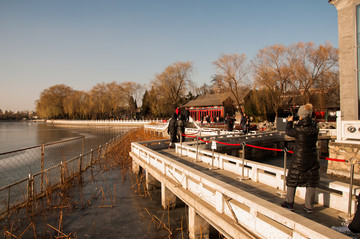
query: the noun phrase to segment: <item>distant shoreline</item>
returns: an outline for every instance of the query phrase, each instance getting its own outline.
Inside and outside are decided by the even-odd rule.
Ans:
[[[161,120],[45,120],[46,125],[47,124],[60,125],[83,125],[104,126],[139,126],[152,124],[156,124],[163,123],[163,121]]]

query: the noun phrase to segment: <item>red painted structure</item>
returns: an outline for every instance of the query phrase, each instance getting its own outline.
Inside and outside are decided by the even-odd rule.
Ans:
[[[202,117],[205,121],[205,116],[210,116],[212,123],[217,116],[218,120],[226,115],[227,111],[234,113],[234,106],[235,100],[231,93],[218,93],[220,94],[215,94],[201,95],[190,101],[182,106],[189,110],[191,117],[197,121],[201,121]],[[243,97],[246,96],[249,92],[244,92]]]

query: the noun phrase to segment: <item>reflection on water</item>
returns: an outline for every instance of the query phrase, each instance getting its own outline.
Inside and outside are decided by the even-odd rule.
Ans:
[[[74,127],[70,126],[58,126],[46,124],[38,122],[24,121],[17,122],[11,121],[0,121],[0,153],[6,152],[19,149],[63,140],[81,136],[85,136],[86,144],[88,148],[95,147],[106,142],[120,134],[131,129],[130,127],[110,126],[96,126],[92,127],[88,126],[78,126]]]
[[[102,145],[119,135],[121,135],[131,129],[131,127],[108,126],[79,126],[75,127],[71,126],[60,126],[48,125],[43,123],[25,122],[0,122],[0,153],[8,152],[38,145],[61,141],[76,138],[80,136],[85,136],[84,140],[80,139],[63,143],[45,146],[44,156],[44,169],[48,168],[78,156],[82,153],[82,149],[84,144],[84,152],[86,153],[100,145]],[[23,151],[0,155],[0,187],[7,185],[18,180],[26,178],[29,173],[35,174],[41,171],[41,149],[39,147]]]

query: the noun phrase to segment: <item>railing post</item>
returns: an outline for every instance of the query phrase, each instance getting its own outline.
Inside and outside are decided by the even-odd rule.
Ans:
[[[107,153],[108,143],[106,143],[105,146],[105,162],[107,162]]]
[[[63,177],[64,177],[63,162],[64,161],[61,161],[60,166],[60,185],[62,186],[64,183]]]
[[[245,170],[245,149],[246,143],[244,140],[242,143],[242,176],[239,178],[237,179],[242,180],[248,180],[249,178],[250,177],[245,177],[244,173],[245,174],[244,168]]]
[[[197,143],[196,152],[196,161],[195,159],[196,163],[198,161],[199,147],[199,134],[200,134],[200,138],[201,136],[201,131],[200,129],[198,133],[200,133],[198,134],[197,133],[196,139]]]
[[[215,147],[213,147],[214,143],[216,146],[216,143],[213,139],[211,147],[212,151],[212,157],[211,168],[214,168],[214,155]]]
[[[78,166],[79,170],[79,174],[81,174],[82,170],[82,166],[83,156],[81,153],[79,157],[79,162]]]
[[[94,164],[93,163],[93,149],[91,149],[90,154],[90,165]]]
[[[97,160],[100,160],[101,156],[101,145],[99,145],[98,150],[98,155]]]
[[[11,195],[10,191],[11,187],[8,187],[8,197],[7,208],[7,212],[9,216],[10,214],[10,195]]]
[[[84,155],[85,145],[85,138],[83,135],[82,146],[82,155]]]
[[[44,183],[43,181],[44,175],[43,170],[44,172],[44,161],[45,149],[45,145],[43,145],[45,144],[41,145],[41,192],[45,191],[44,190],[44,186],[43,188]]]
[[[351,218],[352,204],[352,198],[353,186],[354,170],[354,165],[356,164],[357,160],[356,158],[352,158],[350,159],[351,165],[350,176],[349,191],[348,208],[348,218]]]
[[[28,198],[28,204],[29,206],[32,201],[34,197],[34,183],[33,176],[30,172],[29,176],[27,190],[28,196],[27,200]]]
[[[182,132],[180,132],[180,154],[182,157]]]
[[[277,190],[277,194],[278,194],[282,197],[284,197],[286,194],[286,179],[287,163],[287,155],[288,149],[286,148],[283,149],[284,155],[284,164],[283,169],[284,167],[284,171],[283,175],[284,173],[283,185],[283,189],[278,191]]]

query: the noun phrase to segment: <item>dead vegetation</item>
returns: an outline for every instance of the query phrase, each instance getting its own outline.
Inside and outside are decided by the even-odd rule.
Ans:
[[[125,210],[133,204],[134,200],[126,199],[123,195],[126,190],[130,191],[130,195],[136,193],[137,197],[144,198],[143,204],[137,215],[131,215],[147,219],[128,223],[133,224],[147,224],[143,230],[150,235],[156,236],[152,231],[162,231],[161,238],[184,238],[184,227],[186,220],[181,214],[181,221],[170,214],[174,212],[162,211],[161,206],[152,206],[154,198],[160,196],[159,192],[151,193],[146,189],[144,175],[135,176],[128,170],[131,165],[131,159],[129,153],[131,146],[131,142],[143,141],[159,139],[159,137],[147,133],[142,129],[128,131],[115,145],[108,147],[108,152],[96,163],[86,171],[76,177],[65,177],[70,175],[68,167],[64,163],[64,177],[60,186],[55,188],[49,186],[48,180],[45,176],[45,193],[40,197],[35,197],[23,207],[9,212],[7,216],[0,221],[0,232],[3,238],[79,238],[87,237],[100,238],[107,231],[114,231],[118,225],[111,222],[113,217],[118,220],[128,219],[118,214],[118,210]],[[104,221],[109,221],[104,227]]]

